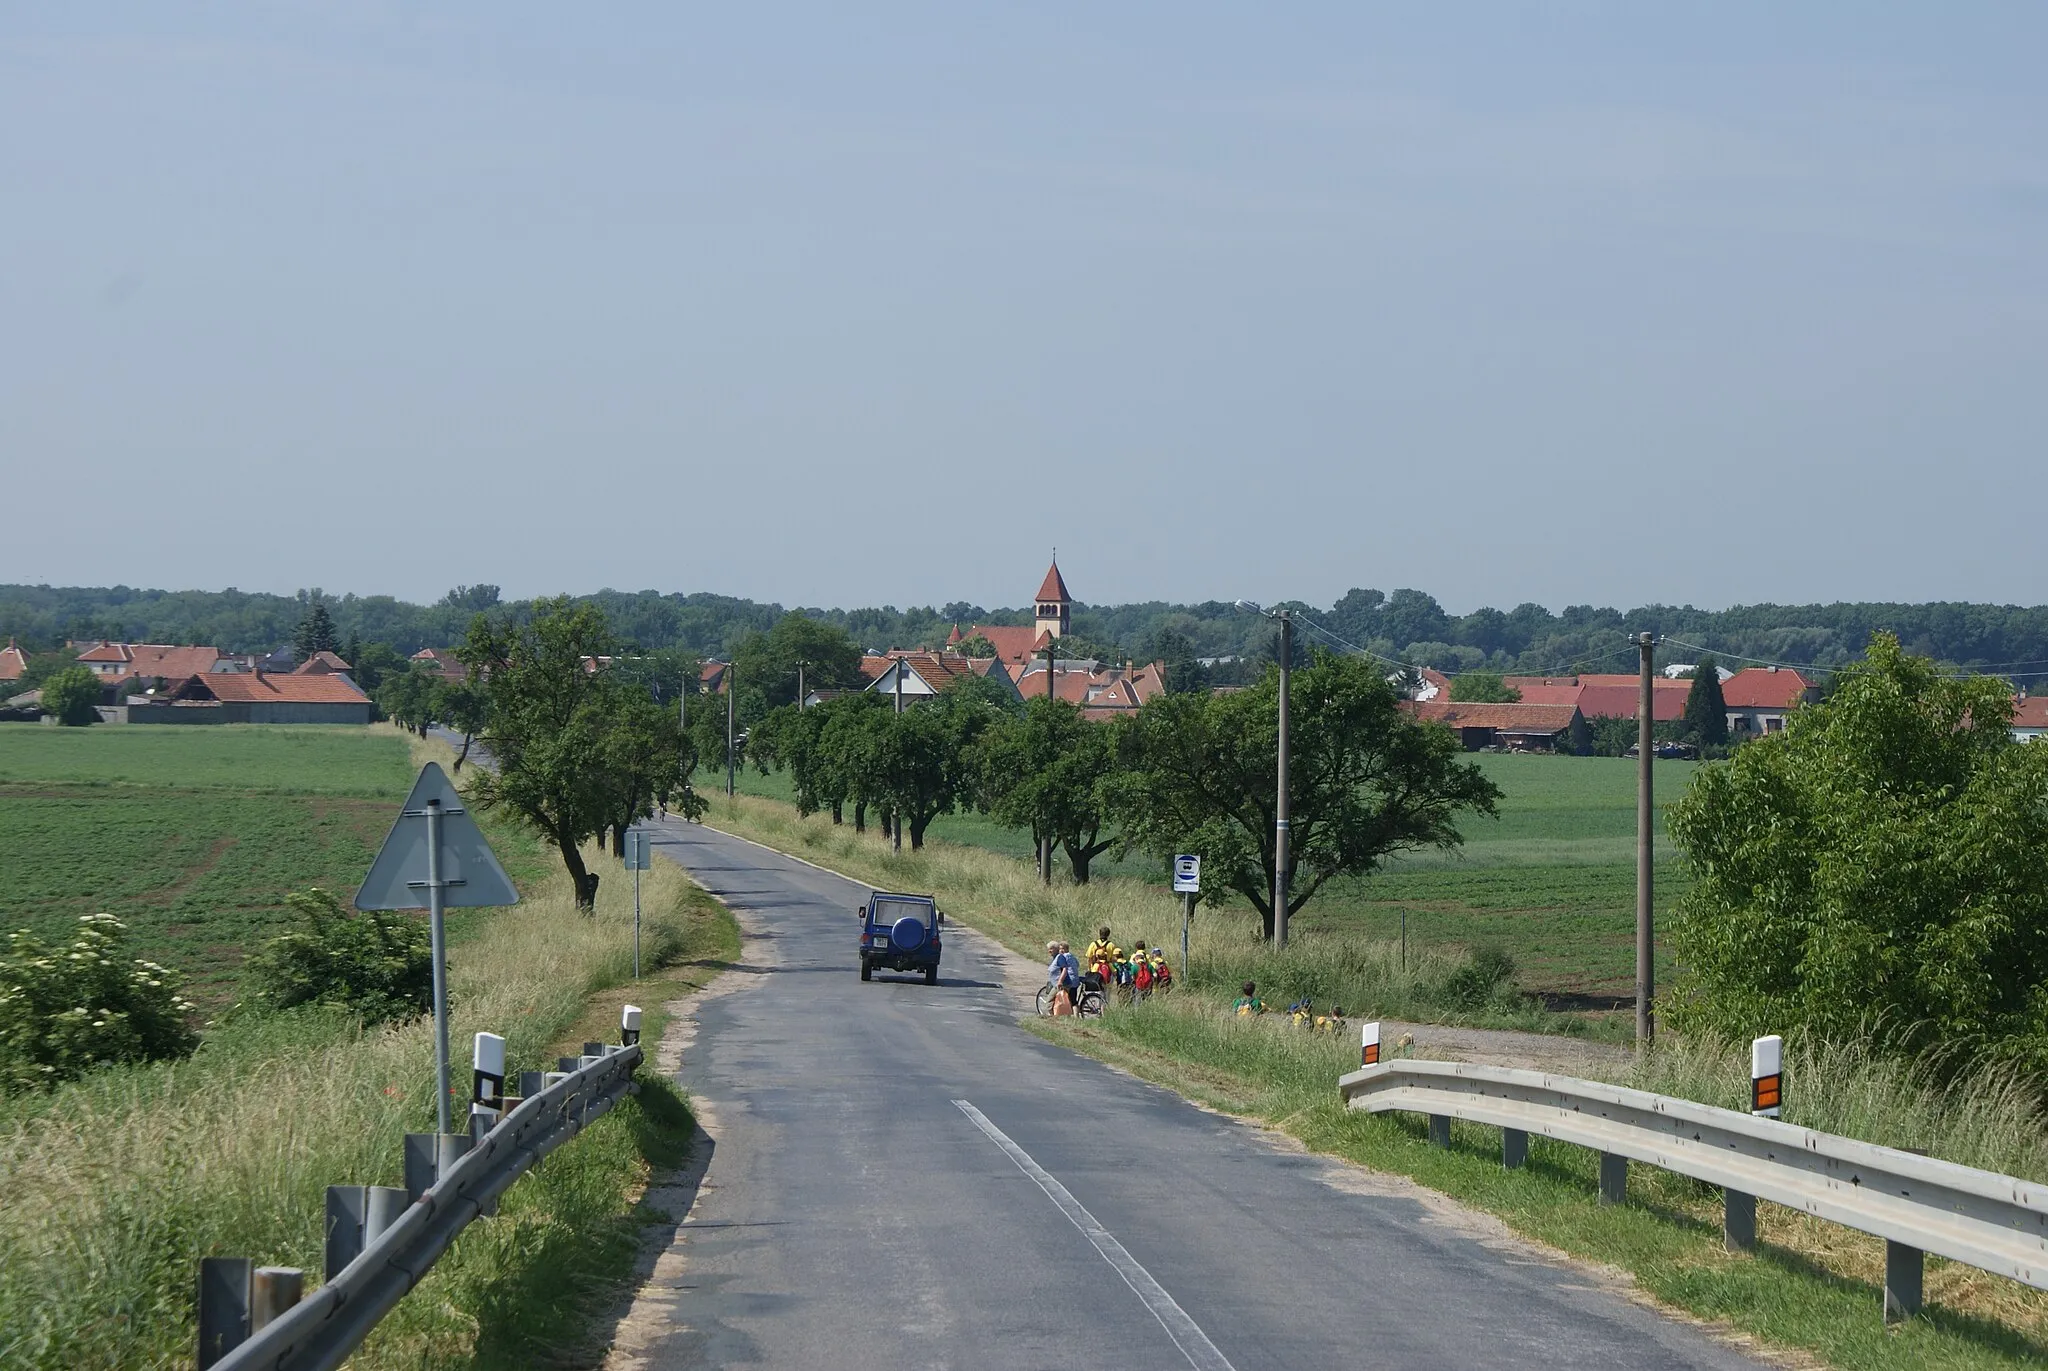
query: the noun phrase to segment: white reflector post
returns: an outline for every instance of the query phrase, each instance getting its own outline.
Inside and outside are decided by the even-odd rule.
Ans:
[[[1753,1040],[1752,1047],[1752,1114],[1776,1118],[1781,1115],[1783,1088],[1782,1063],[1782,1037],[1777,1034]]]
[[[497,1110],[502,1102],[506,1059],[505,1040],[502,1036],[485,1032],[475,1034],[473,1057],[474,1070],[473,1083],[473,1103]]]
[[[639,1042],[643,1010],[639,1006],[628,1004],[623,1007],[621,1017],[621,1042],[628,1047]]]
[[[1371,1066],[1379,1063],[1381,1058],[1381,1024],[1377,1020],[1363,1025],[1361,1043],[1361,1067]]]

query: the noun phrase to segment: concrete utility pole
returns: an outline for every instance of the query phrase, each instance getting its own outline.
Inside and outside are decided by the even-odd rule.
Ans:
[[[1277,778],[1274,891],[1274,929],[1276,946],[1285,947],[1288,940],[1288,908],[1290,868],[1290,819],[1289,768],[1290,694],[1292,639],[1292,618],[1289,610],[1275,610],[1281,629],[1278,710]]]
[[[894,713],[900,717],[904,710],[903,681],[906,660],[900,656],[896,659],[894,678]],[[892,852],[900,854],[902,846],[902,816],[900,810],[892,808],[887,815],[892,844]]]
[[[1053,861],[1053,836],[1048,833],[1040,839],[1038,856],[1039,872],[1043,886],[1050,887]],[[1047,681],[1046,698],[1050,701],[1056,699],[1056,682],[1057,638],[1050,638],[1046,649],[1047,669]]]
[[[724,673],[724,678],[727,700],[727,792],[729,799],[735,795],[735,707],[736,673],[734,665],[729,664]]]
[[[1639,1047],[1648,1047],[1654,1039],[1654,1021],[1651,1007],[1654,993],[1653,904],[1654,880],[1654,833],[1655,813],[1653,800],[1654,722],[1653,680],[1655,636],[1645,631],[1636,638],[1640,653],[1639,711],[1639,776],[1637,818],[1636,1040]]]
[[[797,663],[798,679],[797,705],[799,712],[803,712],[806,695],[804,670],[805,664],[800,659]]]

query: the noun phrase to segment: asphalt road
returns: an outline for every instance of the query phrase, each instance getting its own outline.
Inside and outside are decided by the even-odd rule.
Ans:
[[[1582,1270],[1551,1262],[1405,1187],[1298,1151],[1022,1031],[1000,953],[979,939],[949,938],[940,985],[884,973],[858,980],[856,908],[866,889],[713,830],[673,822],[658,827],[657,846],[736,908],[749,929],[744,987],[704,1002],[680,1078],[704,1103],[713,1150],[701,1189],[655,1279],[664,1284],[634,1364],[663,1368],[1042,1368],[1111,1365],[1131,1371],[1297,1368],[1737,1368],[1759,1364],[1705,1333],[1634,1304]]]

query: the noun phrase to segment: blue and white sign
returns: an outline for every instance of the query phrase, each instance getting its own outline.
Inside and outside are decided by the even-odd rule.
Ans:
[[[1173,859],[1173,889],[1175,893],[1200,893],[1200,869],[1201,859],[1198,855],[1180,854]]]

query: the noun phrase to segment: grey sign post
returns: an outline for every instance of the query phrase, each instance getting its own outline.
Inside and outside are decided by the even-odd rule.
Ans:
[[[641,872],[649,868],[651,848],[650,835],[643,830],[629,830],[625,836],[625,858],[627,867],[634,871],[634,977],[639,979],[641,972]]]
[[[435,1022],[439,1133],[451,1133],[449,1038],[444,915],[445,908],[515,905],[518,894],[444,772],[432,762],[425,765],[354,901],[359,910],[428,909],[433,963],[433,1009]]]
[[[1173,860],[1173,890],[1183,896],[1182,985],[1189,984],[1189,954],[1191,926],[1200,889],[1200,855],[1179,854]]]

